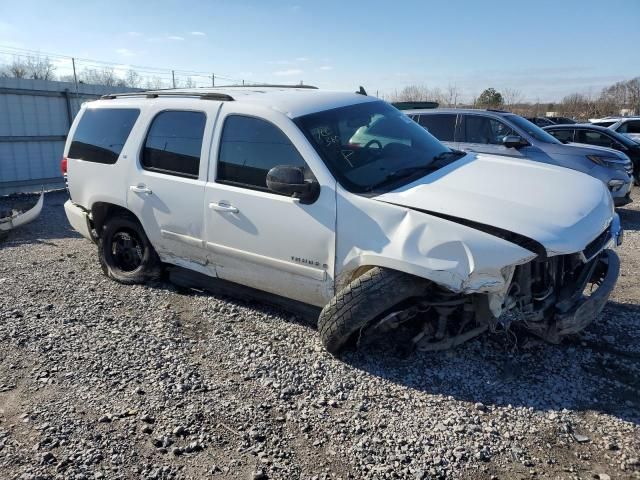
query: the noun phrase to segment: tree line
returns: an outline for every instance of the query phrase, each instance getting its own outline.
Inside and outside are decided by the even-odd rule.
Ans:
[[[494,88],[488,88],[470,101],[464,102],[459,100],[462,95],[460,90],[455,86],[449,86],[445,89],[435,88],[429,88],[423,85],[410,85],[391,96],[391,101],[436,101],[441,106],[451,107],[490,108],[506,109],[526,117],[544,116],[546,112],[555,112],[559,115],[582,120],[610,115],[621,115],[625,109],[627,114],[640,114],[640,77],[636,77],[629,80],[618,82],[603,89],[597,95],[576,93],[565,96],[560,102],[524,102],[524,95],[520,90],[508,88],[499,91]]]
[[[129,69],[120,76],[113,67],[90,68],[85,66],[77,71],[77,82],[83,84],[102,85],[110,87],[122,87],[156,89],[167,87],[167,81],[156,75],[143,76],[133,69]],[[19,78],[71,82],[75,82],[76,78],[72,74],[56,75],[56,66],[46,57],[35,57],[14,58],[12,62],[0,66],[0,78]],[[196,82],[190,77],[176,78],[176,87],[196,87]]]

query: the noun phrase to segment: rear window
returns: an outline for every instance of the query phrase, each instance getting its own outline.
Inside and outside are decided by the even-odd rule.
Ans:
[[[609,127],[618,121],[602,121],[600,122],[592,122],[593,125],[604,127]]]
[[[140,113],[139,109],[120,109],[95,108],[86,109],[76,130],[67,157],[105,164],[115,164]]]
[[[418,120],[418,123],[433,135],[440,141],[448,141],[453,142],[454,140],[455,127],[456,123],[456,114],[421,114]]]

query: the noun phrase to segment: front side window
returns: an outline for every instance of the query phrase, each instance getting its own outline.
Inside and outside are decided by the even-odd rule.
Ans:
[[[531,122],[520,116],[511,114],[504,117],[504,118],[516,127],[519,128],[532,137],[537,140],[544,143],[559,144],[560,142],[550,134]]]
[[[573,141],[573,130],[569,129],[560,129],[556,130],[548,130],[549,133],[555,137],[555,138],[564,143],[571,142]]]
[[[267,190],[266,177],[269,170],[275,166],[284,165],[294,166],[304,168],[306,177],[310,174],[302,157],[286,135],[277,127],[268,121],[257,118],[239,115],[231,115],[226,118],[221,139],[216,180],[223,183],[227,182],[261,190]]]
[[[323,160],[331,172],[344,188],[356,193],[361,193],[391,188],[418,178],[438,169],[448,162],[460,157],[461,152],[453,152],[442,144],[433,136],[403,113],[384,102],[373,101],[322,111],[293,119]]]
[[[207,116],[203,112],[183,111],[165,111],[158,114],[153,120],[145,141],[141,163],[144,169],[179,176],[194,178],[198,177],[204,131]]]
[[[502,145],[504,137],[513,134],[513,130],[503,123],[495,119],[489,117],[477,115],[465,115],[464,120],[465,124],[464,133],[464,141],[468,143]]]
[[[453,142],[455,133],[456,121],[457,114],[424,114],[420,116],[418,123],[433,135],[439,140]]]
[[[140,113],[139,109],[89,108],[84,111],[75,133],[67,156],[70,158],[105,164],[115,164],[132,129]]]
[[[576,142],[599,146],[612,148],[614,146],[614,142],[607,136],[600,132],[595,131],[583,130],[577,130]]]

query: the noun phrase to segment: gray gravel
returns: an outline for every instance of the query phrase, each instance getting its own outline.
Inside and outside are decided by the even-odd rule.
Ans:
[[[62,209],[65,193],[48,193],[40,219],[9,234],[0,245],[0,478],[84,479],[105,478],[238,478],[242,479],[405,478],[517,479],[522,478],[640,478],[640,294],[637,271],[640,266],[640,212],[635,205],[622,211],[627,233],[622,255],[623,275],[605,314],[579,339],[556,347],[522,337],[517,348],[504,337],[488,335],[447,353],[401,355],[393,349],[351,353],[340,362],[323,351],[314,326],[292,314],[264,305],[179,289],[167,283],[150,286],[122,286],[102,276],[94,245],[71,231]]]

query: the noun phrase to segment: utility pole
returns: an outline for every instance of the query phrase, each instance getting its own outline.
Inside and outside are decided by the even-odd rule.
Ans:
[[[215,75],[213,72],[211,76],[212,83],[212,87],[215,87]]]
[[[172,72],[172,80],[173,88],[176,88],[175,75],[175,73],[173,69]]]
[[[76,95],[78,98],[78,81],[76,71],[75,60],[76,59],[72,57],[71,60],[72,60],[72,64],[74,80]]]

